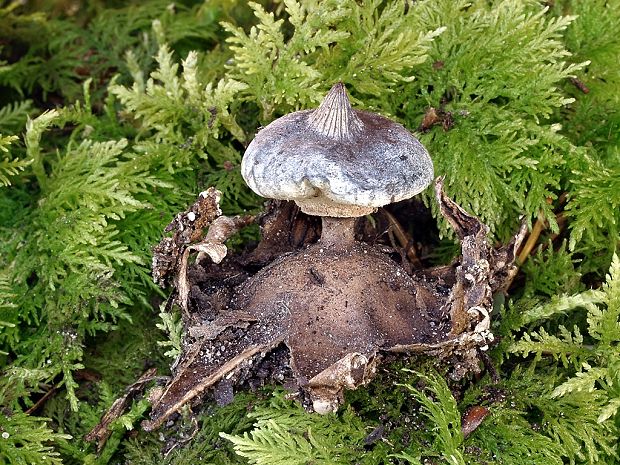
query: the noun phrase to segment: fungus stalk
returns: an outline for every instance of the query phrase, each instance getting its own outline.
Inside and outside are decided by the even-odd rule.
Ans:
[[[329,246],[340,248],[350,247],[354,244],[355,240],[354,236],[355,230],[354,226],[357,218],[353,217],[336,217],[322,216],[322,228],[320,242],[326,246],[331,247]]]

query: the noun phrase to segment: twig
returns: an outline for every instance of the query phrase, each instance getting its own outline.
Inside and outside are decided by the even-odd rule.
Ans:
[[[537,242],[539,237],[541,233],[545,227],[545,221],[543,215],[541,211],[538,216],[538,217],[526,242],[518,257],[517,262],[519,266],[523,265],[529,256]]]
[[[24,413],[28,414],[32,414],[37,410],[57,391],[57,387],[52,387],[31,407]]]
[[[531,253],[538,240],[541,233],[547,225],[547,221],[544,219],[543,212],[540,211],[529,237],[517,259],[517,265],[522,266],[527,259],[527,258]],[[558,197],[557,201],[558,207],[557,207],[555,216],[560,232],[552,235],[550,240],[555,241],[560,234],[562,229],[564,229],[566,222],[566,217],[561,210],[568,198],[568,194],[564,192]],[[552,199],[547,197],[547,203],[551,205]]]
[[[582,81],[575,77],[572,77],[569,79],[572,84],[585,94],[587,94],[591,91],[589,89]]]
[[[403,228],[396,218],[391,213],[384,209],[383,212],[388,220],[389,224],[390,230],[394,235],[403,249],[405,250],[407,257],[411,263],[415,268],[421,268],[422,264],[418,256],[413,243],[413,240]]]
[[[134,397],[143,391],[147,383],[158,378],[155,376],[156,368],[150,368],[142,374],[140,378],[126,389],[125,395],[115,400],[111,406],[98,424],[85,436],[85,440],[91,442],[97,439],[97,450],[101,451],[107,440],[112,433],[110,425],[124,413]]]

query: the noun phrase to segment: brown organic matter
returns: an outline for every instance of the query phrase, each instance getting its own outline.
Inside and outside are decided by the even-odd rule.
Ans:
[[[371,362],[380,350],[403,344],[444,341],[450,330],[449,316],[424,305],[423,291],[401,266],[375,248],[366,244],[354,243],[347,248],[321,241],[292,255],[282,257],[260,271],[243,286],[233,300],[233,305],[244,310],[259,320],[272,321],[281,331],[281,336],[290,352],[290,366],[297,379],[301,380],[314,405],[314,409],[320,411],[332,410],[338,406],[344,381],[328,386],[315,377],[350,354],[357,354],[359,380],[350,383],[352,388],[369,380],[363,374],[363,370],[372,370]],[[347,367],[338,367],[347,371],[346,376],[354,376]]]
[[[209,390],[219,399],[223,389],[274,381],[282,383],[310,409],[323,413],[334,411],[342,400],[343,390],[357,388],[371,380],[382,358],[400,353],[425,353],[453,362],[452,375],[457,378],[480,370],[480,353],[494,340],[489,328],[492,294],[501,290],[515,272],[514,256],[525,232],[523,227],[508,246],[492,249],[487,242],[488,228],[445,196],[440,178],[436,183],[436,197],[442,214],[454,229],[462,244],[462,254],[452,265],[409,272],[388,253],[384,247],[355,239],[354,219],[323,219],[323,233],[318,241],[314,219],[303,219],[291,203],[281,202],[260,220],[263,239],[253,250],[224,257],[219,265],[209,261],[210,254],[189,267],[186,258],[178,260],[176,285],[190,290],[187,294],[180,292],[179,304],[186,309],[183,353],[173,368],[173,376],[153,404],[151,419],[142,424],[147,431],[159,427],[171,414]],[[208,241],[191,245],[193,251],[218,246],[213,234],[206,233]],[[202,211],[217,211],[218,195],[203,196],[212,205],[200,207]],[[176,257],[186,257],[187,244],[179,244]],[[279,255],[269,254],[266,244],[277,246]],[[221,216],[211,220],[213,228],[223,221]],[[242,227],[244,221],[224,221]],[[169,263],[160,256],[158,262]]]

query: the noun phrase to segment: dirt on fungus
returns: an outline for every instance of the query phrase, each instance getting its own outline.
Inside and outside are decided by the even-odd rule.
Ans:
[[[342,249],[316,243],[297,253],[280,258],[258,272],[231,302],[234,307],[245,309],[249,314],[258,315],[271,321],[280,329],[292,354],[292,364],[298,374],[309,380],[348,354],[354,352],[363,354],[376,352],[378,348],[387,348],[402,344],[438,342],[446,339],[451,328],[449,317],[430,303],[423,283],[410,277],[404,269],[375,247],[359,242],[350,248]],[[414,304],[417,311],[411,311]]]

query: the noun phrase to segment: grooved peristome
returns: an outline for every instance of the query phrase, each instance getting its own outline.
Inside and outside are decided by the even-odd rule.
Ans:
[[[341,83],[335,84],[317,109],[313,111],[308,120],[310,126],[315,130],[324,136],[339,140],[348,140],[363,130],[363,123],[357,116],[351,106],[344,85]]]

